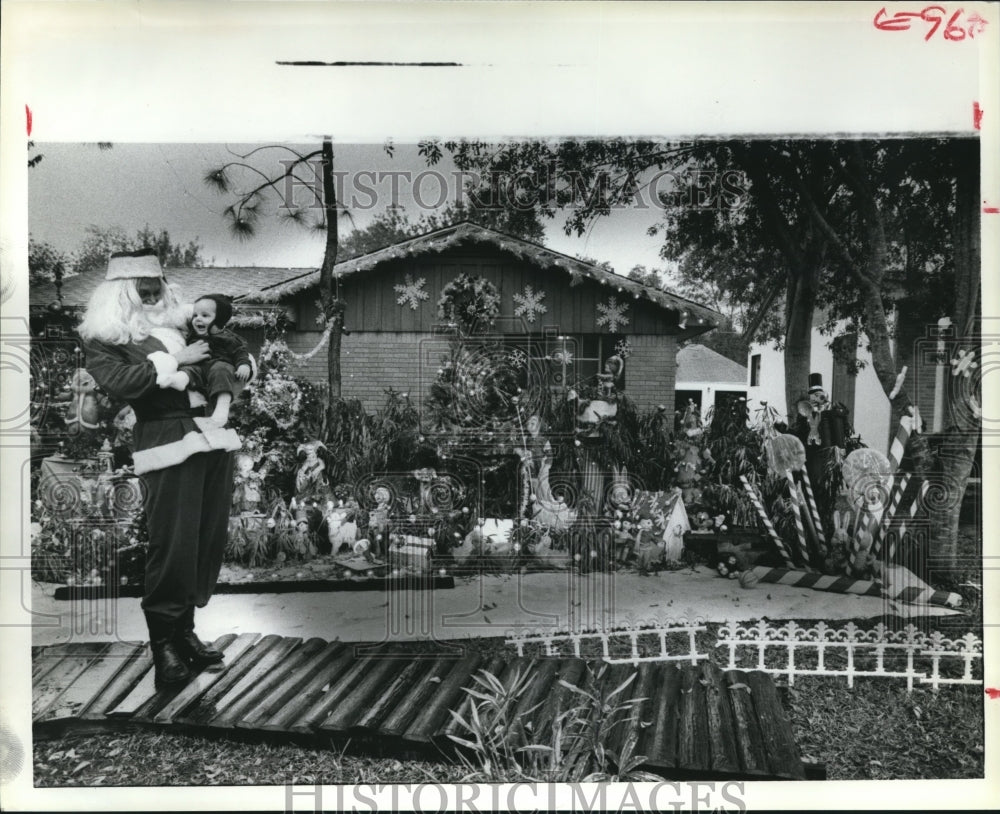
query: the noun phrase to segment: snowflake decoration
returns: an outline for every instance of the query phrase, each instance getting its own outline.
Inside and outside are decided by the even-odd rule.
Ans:
[[[397,299],[397,304],[401,306],[408,304],[412,310],[417,310],[421,301],[426,301],[429,297],[429,293],[422,289],[426,284],[426,278],[420,278],[414,282],[410,274],[404,276],[404,284],[394,285],[394,290],[400,295]]]
[[[596,318],[596,324],[599,326],[606,326],[611,333],[617,333],[620,326],[628,324],[630,319],[624,314],[628,308],[628,304],[618,304],[615,297],[610,297],[607,304],[598,304],[597,308],[602,314]]]
[[[569,365],[573,364],[573,355],[572,351],[566,350],[564,351],[558,351],[552,354],[552,359],[558,363]]]
[[[545,291],[534,292],[531,286],[527,284],[523,294],[514,294],[513,298],[516,304],[514,312],[515,316],[522,316],[526,318],[529,323],[534,323],[537,314],[543,314],[547,312],[547,308],[541,301],[545,296]]]
[[[974,351],[959,350],[956,357],[951,360],[952,372],[952,376],[964,375],[965,378],[969,378],[978,365],[974,358]]]

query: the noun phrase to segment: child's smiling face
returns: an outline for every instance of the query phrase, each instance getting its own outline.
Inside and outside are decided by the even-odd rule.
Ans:
[[[193,314],[191,322],[194,332],[200,336],[208,336],[216,317],[216,304],[213,300],[207,299],[202,299],[195,302]]]

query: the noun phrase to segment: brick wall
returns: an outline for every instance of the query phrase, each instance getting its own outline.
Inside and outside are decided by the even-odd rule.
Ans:
[[[420,378],[419,355],[419,341],[423,335],[415,333],[355,332],[342,337],[342,395],[346,398],[358,398],[369,411],[380,408],[385,404],[385,390],[390,387],[398,391],[416,394]],[[293,366],[295,374],[319,384],[325,384],[327,380],[327,353],[325,347],[305,364]],[[296,353],[312,351],[322,334],[318,331],[287,333],[288,346]]]
[[[661,335],[631,335],[627,337],[633,351],[626,362],[626,392],[641,412],[663,403],[672,414],[674,407],[674,395],[676,375],[676,341],[674,337]]]
[[[439,352],[446,348],[446,340],[419,333],[355,332],[342,338],[342,393],[345,398],[357,398],[370,410],[384,406],[386,388],[391,387],[401,392],[409,392],[413,401],[419,403],[434,376]],[[676,340],[669,336],[628,336],[633,351],[626,363],[626,392],[641,412],[662,403],[673,411],[676,368]],[[295,374],[324,385],[327,377],[327,354],[324,348],[305,364],[293,366]],[[296,354],[311,351],[322,336],[318,331],[288,332],[287,343]]]

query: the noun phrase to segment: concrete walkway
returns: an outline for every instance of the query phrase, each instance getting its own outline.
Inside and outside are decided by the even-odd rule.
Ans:
[[[577,629],[605,624],[612,628],[628,620],[672,621],[695,620],[707,622],[797,619],[865,619],[888,614],[917,617],[955,614],[946,608],[903,605],[879,598],[829,593],[780,585],[762,584],[750,589],[741,588],[737,580],[724,580],[707,568],[644,577],[630,573],[576,575],[565,571],[456,579],[456,588],[435,590],[259,594],[219,594],[197,615],[198,631],[207,640],[224,634],[249,632],[353,641],[367,641],[499,637],[519,628]],[[138,599],[58,601],[53,598],[54,585],[35,585],[32,591],[32,644],[45,645],[61,642],[116,638],[126,641],[145,641],[146,633]]]

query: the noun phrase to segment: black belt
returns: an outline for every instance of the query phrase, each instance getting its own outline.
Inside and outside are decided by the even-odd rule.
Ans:
[[[136,420],[143,422],[183,418],[204,417],[204,408],[181,408],[163,411],[162,412],[152,411],[146,412],[133,408],[136,414]]]

